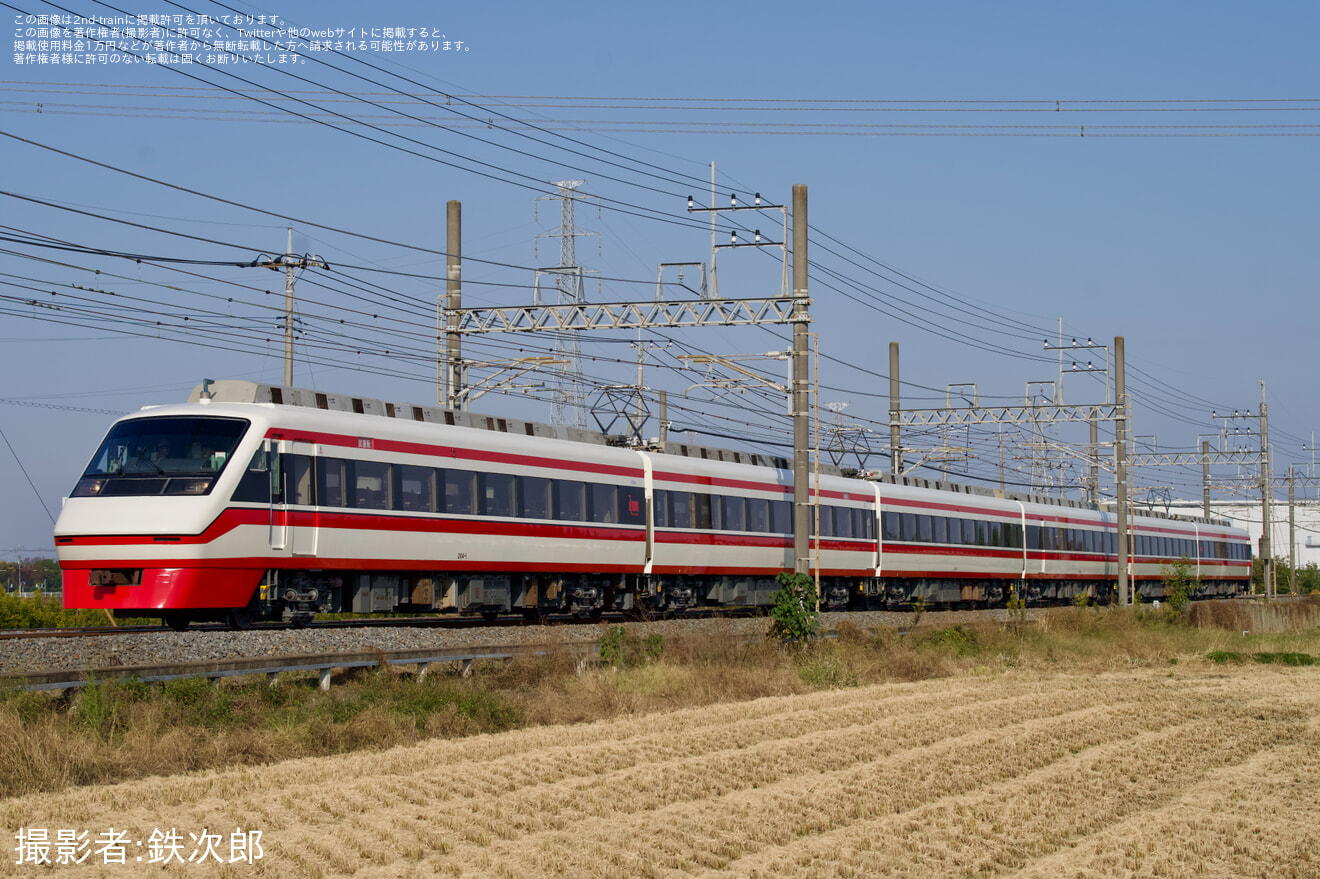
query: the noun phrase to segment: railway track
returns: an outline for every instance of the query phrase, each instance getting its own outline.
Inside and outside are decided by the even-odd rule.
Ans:
[[[611,612],[588,618],[570,615],[551,615],[533,619],[522,615],[501,615],[494,618],[463,616],[430,616],[319,620],[301,627],[283,623],[254,623],[248,631],[328,630],[341,629],[432,628],[443,629],[503,628],[519,626],[589,624],[604,622],[617,623],[658,619],[619,612]],[[0,641],[8,640],[110,636],[132,634],[157,633],[169,630],[163,625],[143,626],[106,626],[0,630]],[[764,615],[759,609],[711,609],[683,613],[682,618],[699,619],[725,619]],[[199,623],[190,627],[190,631],[205,632],[225,632],[234,631],[222,623]]]

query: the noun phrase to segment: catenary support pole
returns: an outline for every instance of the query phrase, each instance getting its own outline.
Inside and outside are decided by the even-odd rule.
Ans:
[[[1089,421],[1090,437],[1090,462],[1088,484],[1089,499],[1092,504],[1099,504],[1099,454],[1098,431],[1098,411],[1092,407]]]
[[[901,447],[900,412],[899,346],[899,342],[889,342],[890,405],[891,474],[896,477],[902,474],[903,467],[903,459]]]
[[[1289,594],[1293,596],[1297,595],[1296,572],[1297,562],[1296,558],[1295,479],[1294,467],[1289,464],[1288,475],[1289,532]]]
[[[1117,497],[1116,512],[1117,524],[1118,598],[1121,607],[1131,604],[1128,564],[1129,552],[1126,441],[1126,434],[1128,415],[1128,404],[1125,387],[1125,364],[1124,337],[1118,336],[1114,339],[1115,353],[1115,387],[1118,410],[1115,431],[1115,446]]]
[[[810,498],[808,491],[809,462],[808,449],[809,388],[808,361],[808,325],[807,187],[803,184],[795,184],[792,189],[793,252],[793,388],[794,464],[794,545],[795,573],[810,575],[810,550],[809,527]]]
[[[1261,463],[1262,533],[1260,546],[1263,563],[1263,579],[1264,593],[1267,598],[1276,597],[1275,574],[1273,560],[1272,533],[1272,500],[1270,490],[1270,454],[1268,434],[1268,411],[1265,392],[1265,382],[1261,380],[1261,402],[1259,411],[1262,455]]]
[[[451,326],[456,312],[461,306],[461,201],[451,199],[447,204],[447,273],[446,308],[450,315],[449,320]],[[448,398],[445,404],[450,409],[461,410],[463,406],[463,371],[461,367],[461,337],[458,332],[450,331],[446,333],[446,353]]]

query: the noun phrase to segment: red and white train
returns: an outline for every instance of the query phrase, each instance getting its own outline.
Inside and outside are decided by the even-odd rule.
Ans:
[[[174,628],[217,618],[240,628],[259,618],[305,623],[316,611],[448,611],[594,614],[604,609],[671,611],[702,606],[768,606],[776,589],[775,574],[793,568],[792,475],[783,459],[668,443],[664,451],[616,447],[597,434],[513,420],[248,382],[224,381],[197,387],[186,404],[151,407],[115,422],[65,504],[54,531],[66,606],[161,617]],[[1069,600],[1083,592],[1102,602],[1113,599],[1118,572],[1116,516],[1098,507],[908,478],[849,479],[836,471],[818,477],[813,550],[821,577],[823,606],[834,609],[893,606],[920,599],[931,604]],[[1223,522],[1148,515],[1132,517],[1130,577],[1143,596],[1159,597],[1165,566],[1185,557],[1207,595],[1234,595],[1247,588],[1251,563],[1248,534]]]

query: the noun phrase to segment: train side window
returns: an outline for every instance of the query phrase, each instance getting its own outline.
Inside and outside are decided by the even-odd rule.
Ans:
[[[391,465],[387,463],[368,461],[356,461],[353,468],[354,474],[354,507],[361,509],[383,510],[391,508],[390,498],[391,478],[390,473]]]
[[[232,496],[234,502],[269,503],[271,499],[270,492],[270,474],[265,462],[265,451],[259,447],[241,478]]]
[[[670,493],[671,507],[671,516],[670,521],[672,527],[688,529],[692,528],[692,494],[688,492],[675,491]]]
[[[720,530],[724,528],[723,504],[723,500],[722,496],[716,495],[709,495],[711,510],[711,523],[710,527],[714,530]]]
[[[401,465],[394,466],[395,485],[394,490],[394,508],[405,511],[416,512],[435,512],[435,472],[433,468],[414,465]]]
[[[916,540],[920,542],[931,542],[933,532],[932,523],[932,519],[931,515],[921,514],[916,516],[917,524],[917,531]]]
[[[600,523],[619,523],[618,506],[618,495],[617,486],[605,484],[593,483],[589,485],[590,511],[590,521]]]
[[[555,480],[554,488],[555,498],[555,519],[563,521],[586,521],[586,484],[578,481],[562,480]]]
[[[444,470],[445,499],[444,512],[451,514],[472,515],[475,511],[474,503],[476,498],[476,473],[472,471],[460,470]]]
[[[497,473],[482,473],[479,478],[481,505],[480,513],[487,516],[514,517],[519,509],[516,496],[516,480],[513,475]]]
[[[917,532],[917,518],[916,514],[910,513],[900,513],[900,540],[904,542],[911,542],[916,540]]]
[[[722,500],[723,519],[722,526],[724,530],[737,531],[747,531],[747,506],[746,499],[742,497],[725,496]]]
[[[316,460],[316,467],[317,495],[322,507],[347,507],[344,494],[346,462],[342,459],[321,457]]]
[[[693,508],[694,528],[701,530],[711,530],[712,526],[711,501],[710,495],[702,493],[693,493]]]
[[[1006,532],[1008,536],[1008,547],[1019,549],[1023,548],[1023,533],[1021,525],[1015,523],[1006,526]]]
[[[747,530],[753,532],[767,532],[771,530],[769,523],[769,501],[763,498],[750,498],[746,500],[747,508]]]
[[[792,503],[788,501],[777,501],[770,501],[770,530],[775,533],[784,534],[792,534],[794,530]]]
[[[313,460],[309,455],[282,455],[281,460],[284,467],[284,496],[286,504],[311,505],[315,504]]]
[[[881,516],[882,541],[896,541],[900,540],[900,515],[896,512],[882,511]]]
[[[825,505],[818,506],[818,518],[815,511],[813,511],[811,521],[812,533],[815,533],[817,518],[819,519],[819,536],[824,537],[834,537],[834,527],[833,508]]]
[[[1040,526],[1034,525],[1027,525],[1025,528],[1025,540],[1026,548],[1030,550],[1037,550],[1041,549],[1041,530]]]
[[[958,518],[948,517],[946,521],[947,542],[951,544],[961,544],[963,537],[963,527],[962,520]]]
[[[851,511],[853,522],[853,534],[857,539],[875,540],[874,516],[869,508],[867,509],[855,509]]]
[[[521,517],[536,519],[553,519],[552,513],[551,492],[551,480],[543,477],[518,477],[518,493],[521,500]]]
[[[943,516],[934,516],[932,519],[932,542],[943,544],[948,542],[947,521]]]
[[[652,494],[653,522],[656,527],[670,527],[669,492],[665,490],[655,489]]]
[[[645,525],[644,503],[645,499],[643,489],[633,486],[619,486],[617,492],[618,498],[619,520],[622,524],[639,525]]]
[[[857,536],[853,531],[853,526],[852,509],[847,507],[833,507],[834,531],[834,536],[844,538],[853,538]]]
[[[1001,547],[1005,545],[1003,537],[1001,522],[989,522],[988,546]]]

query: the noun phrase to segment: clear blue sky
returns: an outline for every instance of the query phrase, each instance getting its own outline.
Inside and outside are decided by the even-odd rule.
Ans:
[[[1320,9],[1309,3],[561,4],[293,3],[233,8],[311,29],[435,31],[464,50],[309,55],[332,64],[26,64],[37,26],[12,10],[0,130],[107,165],[294,219],[294,251],[321,255],[336,270],[321,284],[311,271],[300,281],[297,384],[403,401],[434,400],[434,303],[444,258],[394,243],[444,250],[446,200],[463,201],[466,303],[527,302],[535,268],[557,262],[558,239],[542,237],[559,222],[557,203],[537,201],[537,181],[582,179],[604,207],[579,206],[578,260],[606,277],[586,294],[602,301],[652,297],[658,262],[708,260],[710,233],[685,212],[688,193],[705,206],[712,160],[720,191],[785,203],[795,182],[809,185],[813,308],[823,356],[821,402],[850,402],[847,414],[886,433],[888,342],[899,341],[908,405],[936,405],[948,383],[976,382],[984,403],[1020,402],[1028,383],[1055,380],[1058,367],[1041,348],[1045,332],[1106,343],[1125,336],[1137,435],[1158,435],[1159,449],[1189,449],[1215,429],[1210,410],[1255,409],[1266,380],[1277,466],[1305,460],[1319,411],[1315,362],[1320,65],[1315,48]],[[179,400],[203,377],[278,381],[283,372],[275,306],[283,277],[262,269],[141,263],[86,253],[86,248],[192,260],[241,262],[284,251],[286,219],[227,206],[3,137],[5,237],[0,263],[0,334],[8,363],[0,382],[0,426],[13,449],[0,448],[0,547],[49,547],[51,526],[18,461],[53,515],[113,416],[101,413]],[[781,403],[750,392],[721,407],[695,389],[674,413],[676,427],[782,440]],[[778,291],[777,253],[738,250],[720,256],[721,294],[762,297]],[[726,354],[783,348],[766,329],[678,333],[687,350]],[[607,382],[633,382],[631,335],[586,343],[588,376]],[[978,458],[948,466],[997,479],[993,434],[912,437],[914,445],[975,445]],[[672,401],[701,378],[674,374],[676,348],[649,355],[647,385],[670,388]],[[1199,472],[1141,472],[1137,483],[1199,498]],[[488,395],[473,408],[549,420],[545,401]],[[525,337],[472,345],[474,357],[539,353],[549,342]],[[12,1],[23,13],[114,17],[113,8],[71,0],[66,8]],[[126,10],[134,14],[233,15],[220,5],[159,3]],[[1064,380],[1067,403],[1102,401],[1102,383],[1085,374]],[[464,95],[477,106],[418,102],[419,93]],[[778,242],[780,220],[737,217]],[[75,243],[79,253],[33,246],[31,235]],[[289,107],[355,131],[361,137],[290,116]],[[456,105],[473,118],[456,129]]]

